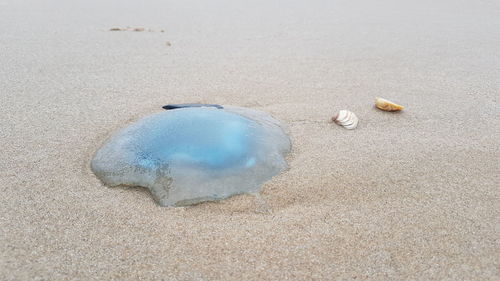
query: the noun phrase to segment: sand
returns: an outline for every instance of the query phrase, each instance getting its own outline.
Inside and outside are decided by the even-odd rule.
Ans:
[[[500,271],[500,111],[498,102],[500,90],[500,1],[306,1],[202,1],[33,1],[0,0],[0,280],[383,280],[499,280]],[[161,208],[143,188],[105,188],[91,172],[88,164],[95,150],[116,130],[141,117],[160,111],[163,104],[187,102],[230,104],[267,111],[287,125],[293,142],[289,170],[263,185],[262,202],[249,195],[237,196],[218,203],[207,203],[185,208]],[[349,109],[360,117],[360,126],[351,132],[327,121],[339,109]],[[372,106],[377,95],[405,105],[402,113],[385,113]],[[144,27],[145,32],[109,31],[109,28]]]

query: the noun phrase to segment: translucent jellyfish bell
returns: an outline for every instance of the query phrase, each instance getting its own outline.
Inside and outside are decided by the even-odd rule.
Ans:
[[[174,107],[169,110],[143,118],[115,134],[97,151],[91,163],[92,170],[106,185],[113,186],[122,185],[147,187],[151,192],[155,200],[162,206],[179,206],[221,199],[237,194],[259,191],[261,184],[287,168],[284,157],[290,150],[290,141],[277,120],[265,113],[244,108],[226,107]]]

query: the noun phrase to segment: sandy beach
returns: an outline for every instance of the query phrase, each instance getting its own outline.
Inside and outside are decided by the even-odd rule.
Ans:
[[[0,0],[0,280],[500,280],[500,1],[477,1],[260,1],[68,1]],[[212,103],[240,106],[266,111],[286,125],[294,146],[287,158],[290,168],[262,186],[262,202],[249,195],[235,196],[223,201],[176,208],[159,207],[144,188],[109,188],[103,185],[88,167],[93,154],[113,132],[142,117],[162,110],[164,104],[185,102]],[[328,121],[340,109],[350,109],[361,119],[358,128],[350,131]],[[378,95],[406,106],[401,113],[382,112],[372,106]],[[110,29],[143,27],[144,31],[110,31]]]

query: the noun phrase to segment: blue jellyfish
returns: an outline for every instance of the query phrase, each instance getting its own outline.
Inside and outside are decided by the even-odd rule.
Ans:
[[[148,188],[156,202],[162,206],[180,206],[223,199],[236,194],[257,192],[263,183],[287,168],[285,157],[290,150],[291,142],[279,122],[264,112],[239,107],[223,106],[200,106],[195,104],[187,106],[175,105],[163,107],[169,110],[154,114],[141,119],[116,133],[97,151],[91,162],[91,169],[103,183],[109,186],[125,185],[130,186],[140,186]]]

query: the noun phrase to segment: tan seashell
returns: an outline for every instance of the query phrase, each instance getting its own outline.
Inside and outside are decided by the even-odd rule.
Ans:
[[[404,107],[402,106],[385,99],[377,97],[375,101],[375,106],[380,109],[386,111],[399,111],[404,109]]]
[[[358,124],[359,120],[357,116],[352,112],[348,110],[340,110],[336,115],[332,117],[332,121],[342,126],[347,129],[351,130],[356,128]]]

